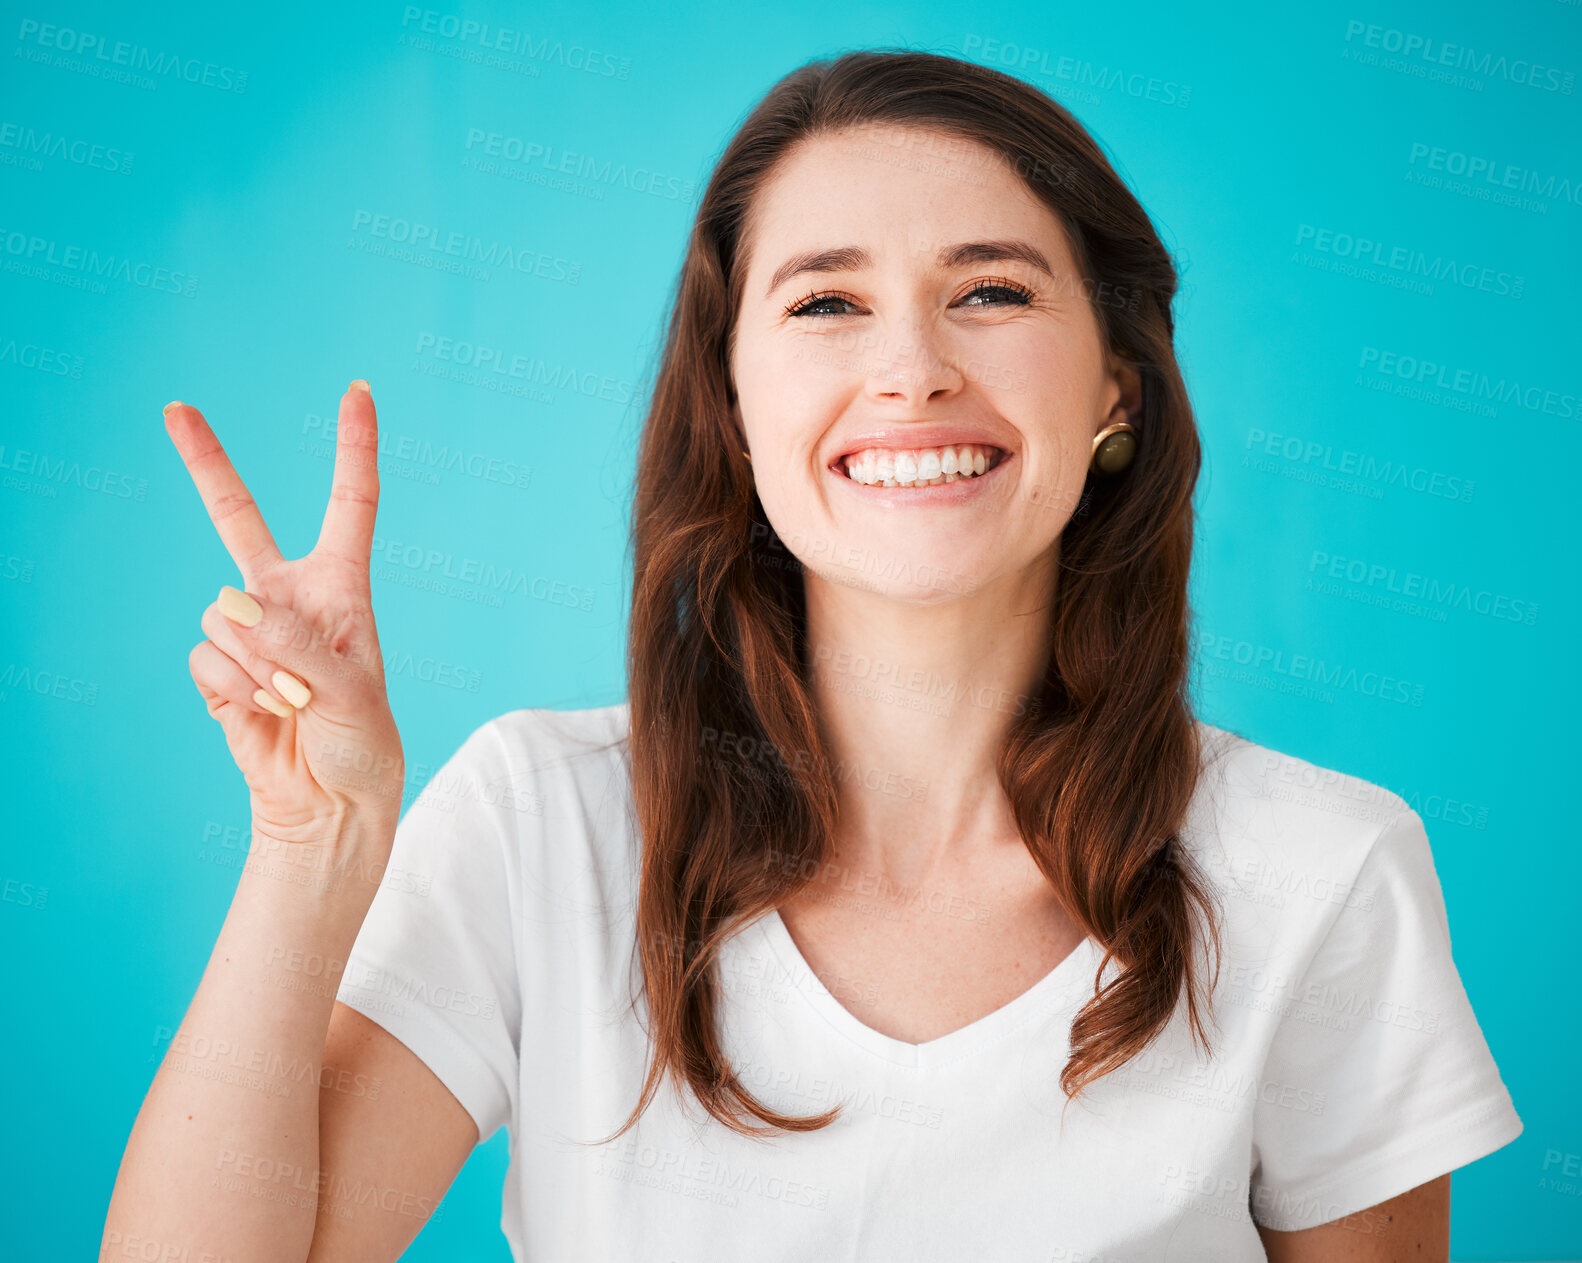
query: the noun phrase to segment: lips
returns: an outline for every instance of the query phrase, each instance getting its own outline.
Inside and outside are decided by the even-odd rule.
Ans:
[[[832,466],[826,471],[841,489],[836,494],[858,496],[861,501],[887,509],[927,505],[946,506],[980,502],[1009,476],[1005,471],[1018,459],[1015,452],[1005,452],[981,474],[969,477],[941,478],[927,483],[881,483],[865,482],[851,476],[843,466]]]
[[[907,448],[869,447],[858,453],[842,457],[833,467],[835,471],[847,473],[852,479],[871,485],[924,485],[942,479],[947,482],[982,475],[999,464],[1005,454],[1000,448],[979,444],[928,448]]]
[[[829,464],[837,464],[843,458],[868,449],[911,450],[970,444],[998,449],[1002,452],[1014,451],[1018,441],[1015,431],[992,420],[934,420],[889,418],[883,422],[843,435],[831,455]]]
[[[865,443],[844,450],[829,462],[832,469],[843,469],[845,460],[865,452],[872,451],[898,453],[905,451],[915,452],[953,447],[958,449],[965,446],[971,446],[981,448],[991,455],[996,462],[1004,458],[1007,450],[979,440],[961,440],[954,442],[933,444],[929,443]]]

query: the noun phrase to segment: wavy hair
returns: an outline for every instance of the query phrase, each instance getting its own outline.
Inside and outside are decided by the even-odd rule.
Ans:
[[[1141,376],[1137,456],[1122,477],[1089,480],[1061,535],[1048,664],[1036,701],[1011,723],[996,768],[1027,849],[1068,912],[1103,949],[1092,996],[1075,1016],[1060,1084],[1069,1099],[1140,1052],[1172,1019],[1184,990],[1191,1033],[1207,1043],[1195,943],[1221,940],[1208,884],[1178,841],[1199,774],[1199,736],[1186,691],[1190,662],[1188,585],[1200,443],[1173,346],[1176,267],[1145,212],[1077,119],[1039,89],[989,67],[915,50],[863,50],[807,63],[777,82],[731,137],[703,193],[673,297],[665,342],[639,446],[633,523],[634,583],[628,647],[631,771],[642,849],[635,924],[652,1053],[640,1099],[616,1137],[636,1122],[670,1074],[717,1120],[745,1136],[818,1129],[836,1120],[840,1107],[807,1118],[767,1108],[738,1079],[721,1045],[717,949],[742,926],[786,901],[825,863],[837,814],[837,791],[808,688],[803,577],[768,523],[733,424],[729,353],[744,283],[744,236],[755,194],[788,149],[803,138],[867,124],[895,124],[985,146],[1002,157],[1066,228],[1104,344]]]

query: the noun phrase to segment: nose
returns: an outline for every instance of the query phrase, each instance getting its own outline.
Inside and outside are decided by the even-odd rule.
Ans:
[[[867,366],[866,392],[871,399],[915,407],[949,397],[961,390],[965,377],[957,365],[945,338],[931,321],[907,318],[900,321],[882,337]]]

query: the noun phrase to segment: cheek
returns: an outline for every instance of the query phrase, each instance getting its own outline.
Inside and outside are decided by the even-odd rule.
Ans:
[[[754,470],[755,484],[759,499],[770,522],[784,537],[792,530],[806,531],[820,512],[821,500],[820,489],[805,465],[790,466],[777,462],[770,469]],[[764,458],[754,456],[755,466]]]

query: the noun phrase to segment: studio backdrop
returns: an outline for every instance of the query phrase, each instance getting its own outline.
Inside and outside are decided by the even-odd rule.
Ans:
[[[161,406],[180,398],[205,412],[288,557],[313,546],[330,486],[337,401],[350,378],[368,378],[379,410],[382,495],[373,558],[374,599],[412,798],[475,726],[515,707],[593,708],[623,699],[631,474],[668,302],[700,191],[726,138],[769,85],[807,59],[856,47],[905,47],[955,55],[1023,77],[1065,105],[1098,137],[1179,261],[1178,345],[1205,446],[1193,585],[1198,713],[1257,742],[1390,788],[1425,820],[1447,903],[1457,967],[1525,1127],[1520,1139],[1454,1175],[1452,1246],[1458,1261],[1582,1258],[1582,1105],[1578,969],[1576,472],[1581,461],[1582,5],[1322,2],[1293,8],[911,0],[879,4],[318,5],[7,4],[0,47],[0,712],[4,726],[0,931],[7,981],[4,1255],[20,1259],[91,1258],[131,1122],[200,978],[248,850],[248,793],[187,671],[202,611],[237,575],[164,428]],[[506,1260],[498,1224],[506,1132],[477,1149],[408,1258]],[[1312,899],[1271,874],[1261,899]],[[1348,1020],[1394,1020],[1365,996]],[[897,150],[875,160],[933,163],[939,156]]]

